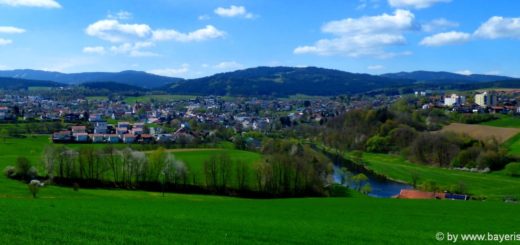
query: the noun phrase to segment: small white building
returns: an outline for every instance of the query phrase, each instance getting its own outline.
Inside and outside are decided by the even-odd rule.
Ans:
[[[453,94],[449,97],[445,97],[444,100],[444,105],[449,107],[458,106],[456,105],[461,105],[465,104],[466,99],[465,96],[458,96],[457,94]]]

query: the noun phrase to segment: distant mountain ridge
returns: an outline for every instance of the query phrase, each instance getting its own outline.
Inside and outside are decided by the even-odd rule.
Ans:
[[[338,70],[313,67],[257,67],[241,70],[233,71],[195,79],[184,79],[165,77],[137,71],[126,71],[114,73],[104,72],[93,72],[69,74],[34,70],[24,70],[0,71],[0,77],[12,77],[10,78],[0,79],[0,88],[24,88],[32,86],[46,86],[51,87],[71,85],[78,85],[95,89],[103,89],[111,91],[128,91],[143,92],[157,90],[165,91],[174,94],[210,95],[251,96],[269,96],[282,97],[299,94],[323,96],[330,96],[346,94],[371,93],[399,94],[403,92],[408,92],[418,89],[469,89],[486,88],[491,85],[512,88],[520,88],[520,80],[506,76],[484,75],[464,75],[447,72],[438,72],[422,71],[391,73],[379,75],[346,72]],[[21,85],[16,85],[17,80]]]
[[[19,70],[14,70],[0,71],[0,77],[8,77],[22,79],[52,81],[71,85],[75,85],[84,83],[101,82],[114,82],[144,88],[156,88],[165,86],[165,85],[181,81],[184,79],[161,76],[140,71],[131,71],[131,70],[119,72],[95,72],[73,73],[69,74],[65,73],[36,70],[26,69],[21,69]]]
[[[508,76],[488,75],[476,74],[466,75],[448,72],[417,71],[407,72],[390,73],[379,75],[385,77],[397,79],[408,79],[415,80],[419,82],[431,82],[435,81],[454,82],[489,82],[505,80],[509,80],[516,79]]]
[[[298,68],[294,67],[259,67],[218,74],[202,78],[187,80],[166,86],[166,90],[175,94],[191,94],[204,95],[208,94],[217,95],[230,95],[253,96],[265,95],[272,96],[285,96],[297,94],[316,95],[323,96],[365,92],[382,88],[407,85],[415,82],[414,80],[402,79],[396,79],[364,74],[351,73],[337,70],[313,67]]]

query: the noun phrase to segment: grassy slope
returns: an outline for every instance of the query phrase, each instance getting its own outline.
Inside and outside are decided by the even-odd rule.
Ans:
[[[0,196],[0,208],[3,212],[0,222],[0,241],[16,241],[23,244],[32,243],[104,243],[127,244],[218,243],[259,243],[282,244],[290,243],[327,244],[369,244],[378,243],[419,244],[438,243],[434,239],[435,232],[469,233],[486,232],[507,233],[514,232],[520,219],[520,206],[496,202],[463,202],[459,201],[376,199],[362,197],[338,199],[333,198],[323,199],[315,198],[275,200],[254,200],[207,196],[167,194],[164,198],[158,193],[94,190],[81,190],[77,192],[67,189],[51,187],[42,190],[40,198],[33,200],[24,192],[7,197]]]
[[[32,200],[25,184],[4,178],[3,174],[0,178],[0,208],[2,215],[0,222],[0,241],[14,241],[23,244],[89,243],[138,244],[207,243],[261,243],[280,244],[287,243],[352,244],[383,243],[416,244],[438,243],[433,238],[437,231],[458,233],[479,232],[514,233],[520,218],[520,206],[491,201],[485,202],[461,202],[457,201],[376,199],[360,197],[340,199],[330,198],[313,198],[274,200],[255,200],[208,196],[168,194],[162,198],[160,193],[133,191],[101,190],[81,190],[75,193],[71,188],[47,187],[42,189],[38,199]],[[40,152],[48,141],[48,137],[37,137],[0,145],[0,167],[4,166],[18,155],[23,154],[36,161]],[[199,157],[186,155],[185,161]]]
[[[492,199],[498,199],[503,196],[507,196],[511,195],[516,196],[520,196],[520,178],[514,178],[498,173],[484,174],[438,168],[415,164],[405,160],[401,157],[383,154],[377,154],[365,153],[364,158],[367,167],[377,173],[385,175],[394,180],[400,180],[408,183],[412,183],[412,173],[415,172],[419,174],[419,183],[428,180],[432,180],[442,186],[448,186],[457,184],[463,181],[469,192],[475,195],[484,195]]]
[[[482,123],[481,124],[483,125],[499,127],[514,128],[520,128],[520,117],[505,116],[501,116],[499,119]]]

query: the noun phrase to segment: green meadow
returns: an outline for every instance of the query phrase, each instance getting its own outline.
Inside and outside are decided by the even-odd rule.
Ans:
[[[409,244],[439,244],[434,235],[438,232],[465,233],[509,233],[518,232],[520,205],[491,200],[483,202],[475,201],[417,200],[381,199],[367,197],[354,193],[349,198],[304,198],[259,200],[214,196],[174,194],[168,192],[163,198],[162,193],[121,190],[83,189],[76,191],[66,187],[48,186],[41,189],[37,199],[32,198],[25,184],[18,181],[8,179],[2,175],[0,179],[0,208],[2,215],[0,222],[0,240],[20,244],[188,244],[196,243],[205,244],[223,243],[250,244],[374,244],[388,243]],[[34,164],[39,161],[42,150],[49,141],[48,136],[36,136],[23,139],[9,139],[4,143],[0,141],[0,167],[11,166],[18,155],[27,156]],[[196,150],[172,150],[174,155],[196,171],[202,167],[202,162],[212,154],[226,152],[235,158],[254,163],[261,158],[259,154],[228,149],[200,149]],[[517,182],[497,175],[494,184],[516,186]],[[431,178],[440,178],[441,173],[431,170]],[[486,181],[484,177],[468,184]],[[377,159],[374,154],[372,161],[389,159]],[[511,191],[518,191],[515,186]]]
[[[514,196],[520,199],[520,178],[508,176],[500,172],[488,173],[478,173],[434,167],[412,163],[404,159],[400,156],[395,156],[383,154],[364,153],[363,158],[365,166],[369,169],[379,174],[384,175],[391,179],[408,183],[412,183],[412,177],[414,174],[418,176],[418,185],[427,181],[434,181],[438,186],[447,187],[462,184],[467,188],[467,191],[473,195],[484,196],[490,199],[500,200],[504,197]]]
[[[483,125],[499,127],[514,128],[520,128],[520,117],[512,116],[499,116],[501,117],[496,120],[488,121],[489,122],[480,123]]]

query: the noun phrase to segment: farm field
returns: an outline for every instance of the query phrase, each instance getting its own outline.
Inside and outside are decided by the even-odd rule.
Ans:
[[[492,126],[496,127],[515,128],[520,128],[520,117],[505,116],[501,116],[499,119],[491,121],[481,123],[481,125]]]
[[[16,241],[23,244],[49,244],[73,243],[104,244],[176,244],[197,243],[286,244],[369,244],[388,243],[411,244],[438,244],[434,237],[437,232],[466,233],[514,233],[520,219],[520,206],[494,201],[481,202],[381,199],[363,197],[343,198],[313,198],[258,200],[208,196],[168,194],[163,198],[160,193],[130,191],[82,190],[78,192],[66,188],[48,187],[41,190],[39,199],[32,199],[24,188],[9,191],[8,195],[0,195],[0,209],[4,210],[0,224],[0,241]]]
[[[480,125],[467,124],[455,123],[450,124],[450,125],[443,127],[442,132],[452,132],[461,134],[465,134],[473,138],[480,140],[486,140],[494,138],[500,143],[503,143],[520,132],[520,128],[507,128],[490,126]]]
[[[408,183],[412,183],[412,173],[417,173],[419,177],[418,184],[428,180],[436,182],[438,186],[449,186],[456,185],[462,182],[467,188],[468,192],[474,195],[484,196],[490,199],[499,199],[510,196],[520,197],[520,178],[511,177],[499,172],[493,173],[474,173],[462,171],[445,169],[441,168],[415,164],[408,161],[399,156],[395,156],[383,154],[364,153],[363,159],[367,168],[379,174],[384,175],[394,180],[402,181]]]

